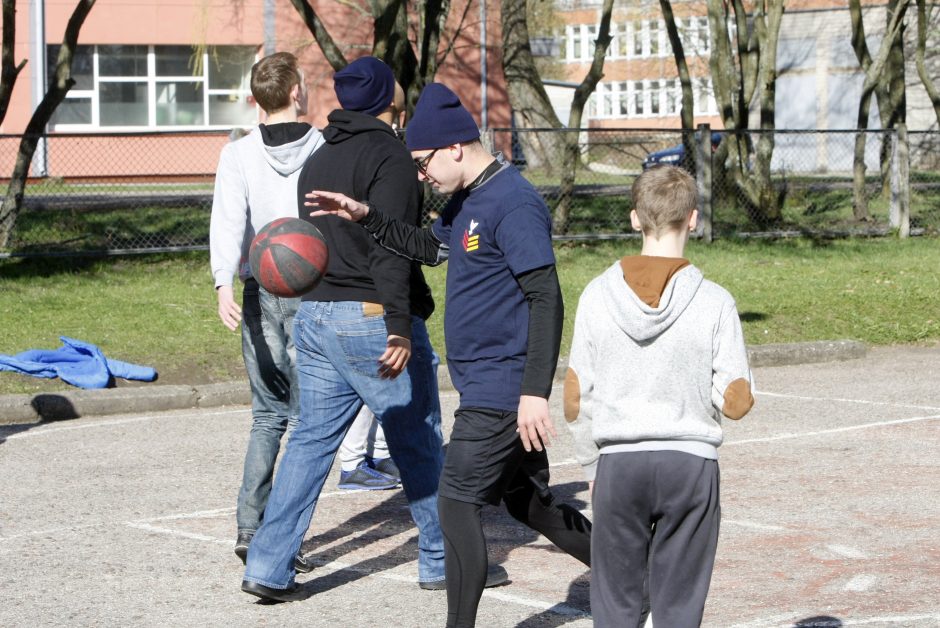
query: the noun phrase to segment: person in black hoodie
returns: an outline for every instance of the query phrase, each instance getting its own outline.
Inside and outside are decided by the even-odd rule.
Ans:
[[[443,457],[440,409],[433,353],[424,322],[435,306],[419,265],[379,247],[362,229],[336,217],[307,218],[324,233],[330,252],[329,267],[320,284],[304,297],[295,319],[301,418],[288,443],[261,526],[251,542],[242,591],[267,599],[285,601],[304,599],[304,591],[294,581],[292,559],[302,543],[321,490],[342,439],[364,402],[375,414],[384,429],[390,452],[399,466],[403,486],[419,533],[418,582],[425,589],[443,589],[445,579],[443,542],[437,510],[437,488]],[[404,95],[387,65],[371,56],[356,60],[334,76],[335,90],[343,109],[331,112],[323,133],[327,144],[304,165],[298,184],[298,206],[303,209],[307,190],[329,187],[396,208],[396,218],[417,226],[420,219],[420,197],[414,162],[391,125],[403,109]]]

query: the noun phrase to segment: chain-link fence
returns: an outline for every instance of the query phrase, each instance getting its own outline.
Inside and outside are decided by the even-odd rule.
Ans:
[[[696,131],[616,129],[548,130],[492,129],[491,144],[507,153],[540,191],[553,212],[555,238],[585,238],[622,235],[630,232],[631,186],[636,176],[646,168],[665,163],[685,167],[697,176],[703,202],[702,213],[710,237],[805,234],[825,236],[900,233],[940,234],[940,133],[892,131],[791,131],[730,133],[702,127]]]
[[[543,195],[553,214],[555,238],[598,238],[630,235],[631,184],[643,169],[659,163],[678,164],[697,174],[702,199],[703,235],[708,238],[741,235],[822,235],[940,233],[940,132],[793,131],[730,133],[703,128],[696,131],[617,129],[547,130],[490,129],[484,140],[514,162]],[[215,167],[227,133],[205,133],[48,135],[40,144],[17,216],[3,225],[10,236],[0,245],[0,256],[106,252],[111,253],[206,249]],[[0,136],[0,172],[12,173],[20,136]],[[446,198],[427,190],[424,213],[429,222],[446,203]]]
[[[0,244],[0,255],[41,255],[81,252],[132,252],[205,249],[208,245],[208,230],[215,171],[221,149],[230,139],[226,132],[182,132],[154,134],[63,134],[44,137],[35,155],[18,215],[0,226],[0,233],[9,230],[6,245]],[[0,173],[12,173],[20,142],[20,136],[0,136]],[[5,197],[9,179],[0,184]]]

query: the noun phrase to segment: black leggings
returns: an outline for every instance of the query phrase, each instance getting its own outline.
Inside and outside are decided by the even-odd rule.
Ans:
[[[439,514],[445,545],[445,563],[448,601],[447,628],[470,628],[474,626],[479,603],[486,580],[488,563],[486,545],[481,519],[482,505],[439,496],[438,503]],[[561,549],[590,567],[590,544],[591,522],[577,510],[566,504],[556,505],[547,485],[548,469],[543,474],[527,475],[520,468],[503,494],[503,502],[512,517],[545,536]]]

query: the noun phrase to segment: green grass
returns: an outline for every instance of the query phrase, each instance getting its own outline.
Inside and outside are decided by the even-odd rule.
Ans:
[[[69,258],[0,260],[0,353],[13,354],[32,348],[58,348],[60,334],[98,344],[109,357],[156,367],[163,383],[202,383],[244,378],[239,335],[226,330],[219,321],[206,252],[99,259]],[[710,245],[692,241],[686,254],[710,279],[724,285],[736,297],[748,344],[851,338],[873,344],[940,342],[940,241],[934,238],[884,239],[813,242],[807,240],[757,241],[720,240]],[[556,247],[566,312],[562,354],[567,354],[578,297],[586,284],[621,256],[639,252],[639,240],[598,243],[566,243]],[[9,373],[0,373],[0,394],[62,390],[70,387],[57,380],[45,380]],[[445,266],[424,270],[439,305],[429,324],[433,344],[444,355],[442,332]]]

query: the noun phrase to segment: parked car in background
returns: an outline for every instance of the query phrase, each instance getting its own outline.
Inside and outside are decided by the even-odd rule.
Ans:
[[[643,171],[658,165],[671,165],[685,167],[691,171],[686,165],[684,144],[680,143],[678,145],[657,151],[648,154],[642,163]],[[720,143],[724,134],[719,131],[712,131],[711,138],[712,151],[715,151]]]

